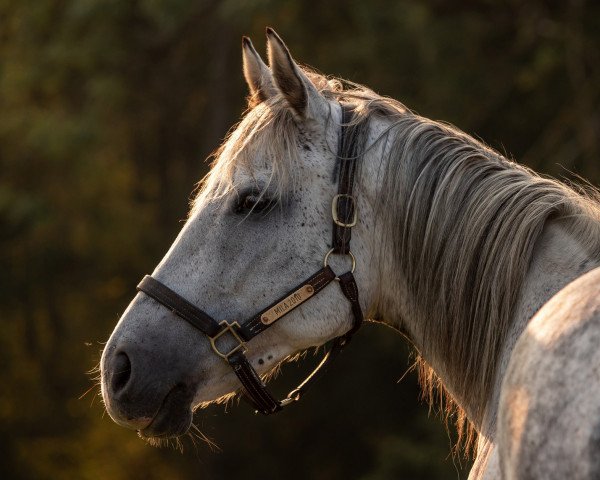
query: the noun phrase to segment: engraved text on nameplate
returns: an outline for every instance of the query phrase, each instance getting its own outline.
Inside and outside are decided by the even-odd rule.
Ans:
[[[314,293],[314,288],[310,285],[304,285],[261,315],[261,322],[267,326],[277,320],[312,296]]]

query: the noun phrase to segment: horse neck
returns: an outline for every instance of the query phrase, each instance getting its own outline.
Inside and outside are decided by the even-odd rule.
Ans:
[[[460,396],[454,386],[454,378],[448,374],[444,360],[436,352],[425,349],[416,329],[410,328],[410,318],[405,318],[406,304],[410,302],[403,293],[397,290],[397,286],[382,277],[376,290],[380,293],[373,311],[374,318],[379,320],[404,334],[416,349],[420,357],[426,360],[456,404],[462,409],[480,435],[479,442],[493,441],[495,436],[498,407],[502,382],[515,344],[531,318],[548,300],[569,283],[585,273],[599,266],[600,261],[590,255],[576,238],[559,222],[548,222],[536,243],[533,256],[510,323],[510,327],[500,357],[493,389],[485,405],[474,404],[475,397]],[[482,410],[486,413],[480,421],[471,413]]]
[[[495,435],[498,406],[501,385],[515,344],[531,318],[548,300],[569,283],[588,271],[600,266],[600,261],[589,254],[577,239],[559,222],[548,222],[536,243],[533,256],[510,323],[510,328],[500,355],[494,387],[485,405],[475,405],[473,397],[461,397],[453,386],[454,378],[446,373],[447,369],[443,359],[435,352],[425,349],[416,329],[406,328],[410,323],[410,319],[403,316],[407,305],[410,301],[389,282],[384,280],[379,283],[379,299],[377,303],[375,318],[402,332],[416,348],[420,356],[427,361],[455,402],[467,415],[480,435],[480,441],[492,441]],[[471,413],[480,410],[482,406],[485,413],[482,420],[478,421]]]
[[[512,351],[517,340],[531,318],[540,307],[568,283],[600,263],[598,257],[593,257],[565,224],[558,221],[546,221],[537,236],[528,269],[518,291],[517,304],[512,310],[507,323],[506,336],[495,358],[496,365],[491,388],[482,395],[471,395],[462,388],[458,388],[460,372],[440,351],[436,351],[436,345],[427,344],[422,326],[416,316],[411,315],[412,304],[418,303],[410,297],[411,290],[394,256],[396,250],[393,236],[394,226],[376,221],[370,226],[368,240],[363,247],[374,252],[370,263],[379,266],[370,272],[374,280],[369,283],[369,300],[372,317],[402,332],[416,348],[419,355],[432,369],[435,375],[425,380],[425,386],[431,393],[439,378],[443,386],[483,438],[493,438],[495,427],[500,386]],[[377,203],[382,194],[382,175],[385,158],[386,142],[380,142],[365,156],[362,168],[360,195],[370,208]],[[459,336],[464,332],[449,331],[455,323],[440,320],[440,337]],[[387,125],[372,124],[371,140],[378,137]],[[382,208],[392,209],[396,207],[388,201]],[[373,215],[376,219],[380,202]],[[475,361],[472,365],[475,369],[479,364]],[[390,239],[381,244],[380,239]]]

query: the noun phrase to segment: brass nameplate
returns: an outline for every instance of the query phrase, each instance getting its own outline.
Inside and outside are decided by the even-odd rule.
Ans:
[[[261,315],[261,322],[266,325],[268,325],[274,322],[299,305],[311,297],[314,293],[314,288],[310,285],[305,285],[300,288],[278,303],[266,312]]]

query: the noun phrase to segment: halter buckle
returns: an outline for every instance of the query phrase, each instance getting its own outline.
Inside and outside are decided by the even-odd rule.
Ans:
[[[341,227],[348,228],[355,226],[357,223],[358,215],[355,198],[349,194],[336,194],[332,201],[332,212],[333,222],[337,225]],[[338,204],[340,198],[344,198],[351,201],[353,216],[349,223],[342,222],[339,218],[338,213]]]
[[[209,337],[210,342],[212,348],[215,353],[227,361],[231,355],[240,350],[244,353],[247,349],[245,343],[236,331],[235,329],[239,329],[241,327],[237,321],[230,324],[225,319],[218,324],[223,327],[219,332],[212,337]],[[238,344],[226,353],[221,352],[218,348],[216,344],[216,340],[226,333],[230,333],[237,342]]]

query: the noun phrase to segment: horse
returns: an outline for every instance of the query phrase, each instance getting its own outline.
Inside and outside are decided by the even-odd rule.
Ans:
[[[151,277],[146,277],[106,343],[101,360],[101,390],[106,409],[116,423],[135,430],[148,439],[178,436],[190,429],[193,409],[243,392],[262,413],[270,414],[298,400],[315,375],[280,402],[268,393],[264,379],[282,363],[309,348],[334,342],[323,364],[343,348],[363,319],[388,325],[408,339],[417,353],[423,391],[432,398],[440,387],[457,418],[460,436],[475,447],[475,459],[470,479],[523,478],[596,478],[600,477],[600,281],[600,194],[592,187],[570,185],[539,175],[452,126],[419,116],[398,101],[378,95],[367,87],[323,75],[299,65],[275,30],[267,29],[268,66],[247,37],[242,40],[243,70],[249,89],[248,110],[214,155],[214,162],[193,200],[186,223]]]

